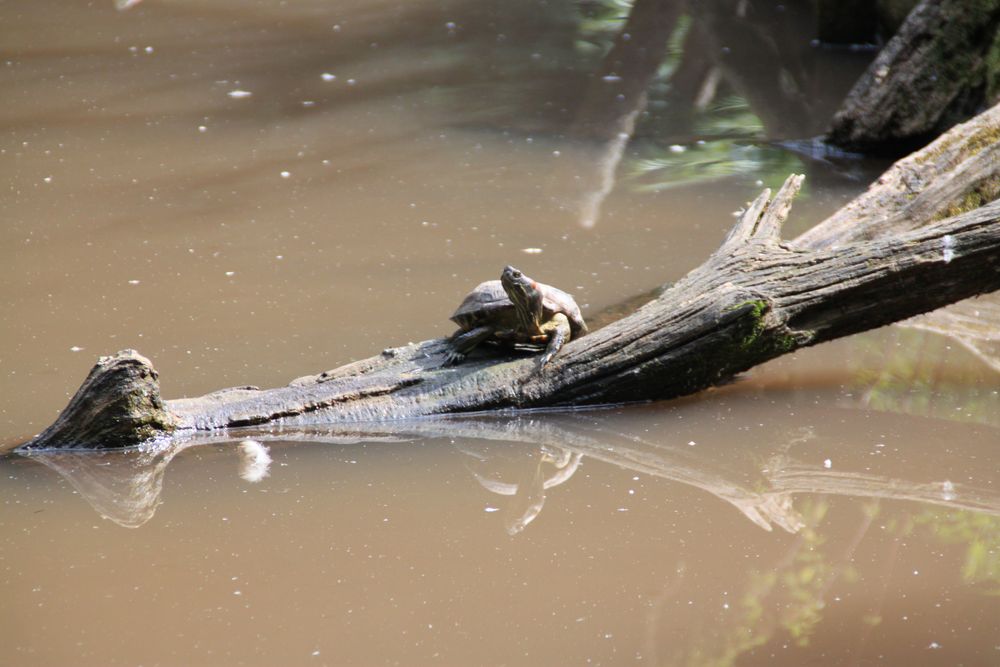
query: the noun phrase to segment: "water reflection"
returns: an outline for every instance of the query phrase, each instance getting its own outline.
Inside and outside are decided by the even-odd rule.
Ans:
[[[418,439],[448,439],[456,443],[456,454],[466,457],[468,471],[485,491],[509,499],[503,508],[505,529],[512,536],[524,531],[543,511],[548,491],[569,483],[585,462],[601,462],[632,472],[697,488],[735,508],[749,521],[768,532],[775,526],[795,535],[806,528],[809,498],[840,496],[862,499],[904,501],[1000,517],[1000,491],[960,481],[972,477],[951,465],[951,478],[926,480],[907,478],[905,466],[895,465],[893,475],[876,474],[865,469],[834,469],[832,460],[803,460],[822,440],[808,426],[784,433],[780,438],[750,446],[752,455],[704,451],[696,441],[681,442],[638,435],[634,430],[621,430],[617,420],[593,415],[555,414],[532,418],[483,416],[351,425],[346,427],[284,428],[247,432],[252,438],[212,433],[122,452],[39,451],[24,455],[49,467],[66,479],[101,516],[130,529],[152,520],[161,499],[165,470],[179,453],[191,447],[238,442],[239,477],[254,484],[268,475],[271,458],[263,442],[289,443],[363,444],[367,442],[406,442]],[[871,455],[880,455],[885,444],[877,444]]]
[[[524,530],[540,513],[544,505],[547,491],[568,481],[576,473],[583,459],[583,454],[559,447],[541,445],[536,449],[528,451],[529,456],[516,477],[518,482],[505,482],[473,469],[472,473],[479,484],[488,491],[501,496],[507,496],[513,499],[506,509],[505,526],[507,533],[512,536]],[[500,452],[493,452],[488,448],[476,452],[472,447],[473,442],[462,447],[463,452],[473,457],[481,467],[487,467],[493,458],[499,457]]]

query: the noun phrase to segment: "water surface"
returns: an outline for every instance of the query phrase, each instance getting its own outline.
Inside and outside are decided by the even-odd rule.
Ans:
[[[243,384],[275,386],[397,345],[451,333],[447,317],[469,288],[509,264],[574,293],[587,316],[681,276],[717,247],[743,203],[794,171],[808,175],[787,234],[803,231],[861,191],[885,164],[811,157],[776,142],[814,137],[872,54],[812,45],[813,17],[795,2],[724,22],[684,16],[650,41],[664,50],[639,101],[624,86],[636,72],[627,48],[620,64],[605,62],[629,6],[556,2],[145,2],[131,9],[43,1],[0,5],[3,34],[0,153],[7,189],[0,201],[0,443],[20,443],[52,422],[98,356],[132,346],[153,360],[168,399]],[[1000,658],[1000,539],[997,454],[1000,375],[946,336],[893,327],[797,353],[756,370],[733,384],[676,402],[577,413],[229,433],[145,452],[7,457],[0,461],[0,638],[0,665],[351,664],[995,664]]]

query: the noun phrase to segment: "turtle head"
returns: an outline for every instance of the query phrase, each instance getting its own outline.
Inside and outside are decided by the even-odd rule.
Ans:
[[[537,328],[542,324],[543,310],[543,293],[536,282],[523,274],[520,270],[508,265],[504,269],[501,275],[501,283],[508,297],[514,305],[520,321],[525,328]]]

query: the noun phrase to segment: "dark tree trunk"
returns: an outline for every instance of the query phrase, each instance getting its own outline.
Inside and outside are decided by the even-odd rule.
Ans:
[[[387,420],[495,409],[543,408],[674,397],[689,394],[794,349],[888,324],[977,294],[1000,289],[1000,202],[986,203],[998,177],[995,138],[1000,132],[999,106],[958,127],[923,150],[891,167],[869,191],[793,243],[781,242],[780,231],[802,178],[792,175],[772,200],[767,190],[748,207],[720,249],[703,264],[636,312],[568,345],[540,372],[533,357],[477,353],[459,367],[444,367],[447,341],[440,339],[383,351],[380,355],[274,389],[232,388],[201,397],[161,402],[156,375],[148,361],[131,350],[101,360],[57,422],[30,443],[30,447],[105,447],[135,444],[153,435],[280,422],[294,424]]]
[[[866,152],[885,152],[916,147],[996,100],[996,83],[1000,73],[1000,0],[923,0],[910,14],[897,33],[888,43],[854,87],[835,116],[827,135],[828,142],[844,149]]]

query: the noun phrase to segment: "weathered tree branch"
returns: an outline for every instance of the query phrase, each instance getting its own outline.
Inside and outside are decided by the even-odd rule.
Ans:
[[[274,389],[233,388],[190,399],[160,402],[155,372],[145,359],[131,350],[101,360],[58,421],[27,445],[31,447],[105,447],[135,444],[156,433],[191,432],[276,422],[296,424],[389,420],[497,409],[546,408],[675,397],[696,392],[755,365],[798,348],[888,324],[977,294],[1000,289],[1000,202],[984,204],[981,183],[997,177],[995,162],[982,159],[996,148],[984,138],[1000,133],[1000,106],[955,129],[924,150],[893,167],[866,193],[795,243],[782,243],[779,233],[802,179],[792,175],[772,200],[767,190],[748,207],[729,236],[708,260],[638,311],[566,346],[540,373],[533,358],[482,351],[459,367],[444,367],[447,341],[438,339],[383,351],[380,355]],[[881,220],[895,215],[907,217],[909,229],[896,235],[879,226]],[[866,238],[846,221],[878,231],[868,240],[842,243],[842,239]],[[943,184],[960,178],[953,188]]]
[[[915,145],[937,134],[996,100],[996,56],[1000,49],[1000,0],[923,0],[909,15],[897,33],[883,49],[854,87],[835,116],[827,135],[827,141],[842,148],[870,152]]]

